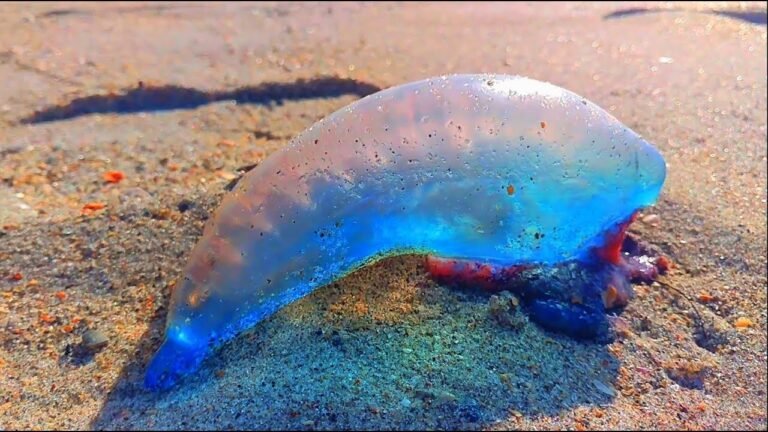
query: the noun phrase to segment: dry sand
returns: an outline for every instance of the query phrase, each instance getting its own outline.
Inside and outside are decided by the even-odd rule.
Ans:
[[[0,429],[290,428],[294,429],[373,428],[766,429],[766,8],[764,3],[446,4],[81,4],[4,4],[0,8],[0,383]],[[566,87],[601,105],[659,147],[669,163],[669,177],[660,202],[632,227],[633,234],[663,250],[676,265],[663,281],[693,300],[701,320],[681,294],[657,284],[643,287],[619,320],[620,338],[608,345],[578,342],[528,324],[518,332],[500,326],[488,316],[488,296],[439,286],[425,277],[419,257],[394,258],[361,271],[290,306],[225,347],[179,387],[158,396],[141,389],[143,369],[161,337],[169,291],[200,232],[239,167],[258,162],[315,121],[374,89],[452,72],[493,72],[525,75]],[[108,345],[89,355],[79,346],[87,329],[96,329],[108,338]],[[125,179],[113,185],[102,177],[109,170],[123,171]],[[82,212],[86,203],[105,203],[105,209]]]

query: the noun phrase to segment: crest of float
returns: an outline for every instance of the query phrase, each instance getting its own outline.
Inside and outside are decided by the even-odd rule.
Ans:
[[[586,252],[604,243],[604,234],[629,218],[634,212],[655,202],[665,180],[665,161],[655,148],[598,106],[563,88],[526,78],[502,75],[453,75],[404,84],[368,96],[319,121],[247,174],[223,200],[191,254],[182,279],[172,294],[164,341],[149,366],[144,384],[151,389],[168,388],[184,375],[195,370],[212,349],[308,293],[382,257],[405,253],[418,253],[504,265],[545,264],[594,259]]]

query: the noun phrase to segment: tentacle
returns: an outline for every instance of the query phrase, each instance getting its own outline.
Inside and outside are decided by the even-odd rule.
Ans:
[[[434,256],[426,256],[426,268],[431,277],[442,283],[471,287],[478,287],[490,291],[500,291],[506,289],[511,280],[530,267],[521,265],[513,266],[502,266],[468,260],[461,260],[442,258]]]

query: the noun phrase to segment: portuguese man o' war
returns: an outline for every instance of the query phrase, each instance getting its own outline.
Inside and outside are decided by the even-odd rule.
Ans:
[[[511,269],[601,261],[618,264],[617,240],[637,211],[656,202],[667,174],[664,159],[654,147],[597,105],[554,85],[523,77],[502,75],[453,75],[419,81],[387,89],[358,100],[316,123],[245,175],[223,201],[205,228],[172,295],[163,342],[149,366],[144,383],[150,389],[167,388],[197,368],[212,349],[312,291],[383,257],[407,253],[432,255],[432,270],[462,263],[482,263],[485,269]]]

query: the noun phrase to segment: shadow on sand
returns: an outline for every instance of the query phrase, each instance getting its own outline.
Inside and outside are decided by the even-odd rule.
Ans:
[[[489,315],[489,294],[440,286],[428,280],[423,268],[423,257],[405,256],[387,259],[359,271],[296,302],[219,349],[206,360],[201,369],[167,392],[153,393],[143,389],[143,375],[149,359],[161,341],[165,310],[159,311],[139,343],[133,361],[125,367],[91,426],[95,429],[260,429],[281,430],[316,429],[479,429],[510,418],[515,410],[524,416],[553,415],[579,407],[611,404],[619,365],[605,345],[577,340],[547,332],[530,322],[517,331],[501,325]]]
[[[608,14],[603,17],[605,19],[615,19],[638,15],[665,12],[694,12],[718,15],[740,20],[747,23],[765,26],[768,22],[768,13],[764,10],[719,10],[699,11],[679,9],[658,9],[636,8],[628,8],[615,11]]]
[[[315,98],[327,98],[351,95],[363,97],[381,90],[378,86],[357,80],[334,77],[320,77],[311,79],[302,79],[289,83],[268,82],[253,86],[243,87],[228,91],[203,91],[196,89],[172,85],[154,86],[146,86],[141,83],[136,87],[121,94],[95,95],[75,99],[66,104],[49,107],[20,120],[24,124],[36,124],[76,118],[85,115],[111,113],[124,114],[185,109],[194,109],[204,105],[225,101],[233,101],[243,104],[257,104],[262,105],[279,104],[287,100],[299,100]]]

